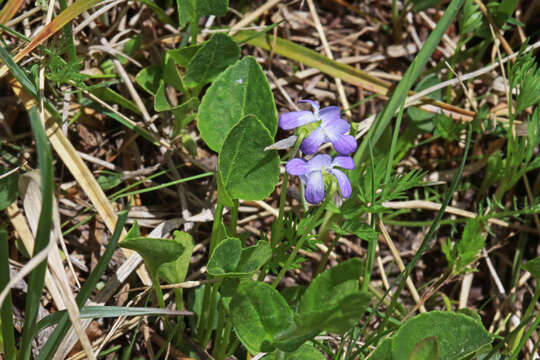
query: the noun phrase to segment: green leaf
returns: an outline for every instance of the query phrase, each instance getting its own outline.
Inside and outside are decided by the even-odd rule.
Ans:
[[[540,281],[540,257],[536,257],[538,258],[533,259],[522,265],[522,268],[531,273],[533,276],[537,281],[537,282]]]
[[[155,275],[162,264],[174,261],[181,255],[184,250],[184,246],[181,244],[179,239],[163,239],[140,237],[126,237],[123,241],[119,243],[119,246],[133,250],[140,254],[144,261],[148,269],[153,276]]]
[[[173,49],[166,51],[172,59],[173,58],[175,63],[180,66],[186,68],[194,57],[197,52],[205,43],[196,44],[179,48],[180,49]]]
[[[480,220],[476,219],[472,219],[467,222],[461,240],[457,245],[457,249],[459,257],[456,263],[457,270],[461,270],[471,263],[475,259],[477,255],[485,245],[485,235],[483,235],[484,223]]]
[[[193,22],[198,21],[199,17],[212,15],[223,16],[227,13],[229,0],[177,0],[177,3],[179,15],[179,22],[181,27],[185,26],[187,22]]]
[[[438,351],[438,343],[436,337],[429,337],[422,340],[416,344],[408,360],[439,360]]]
[[[234,238],[227,238],[217,245],[208,263],[207,270],[210,275],[217,276],[234,272],[240,260],[242,251],[242,244],[240,239]]]
[[[457,360],[465,358],[474,353],[483,347],[490,344],[492,340],[491,335],[485,330],[483,326],[473,319],[466,315],[449,312],[434,311],[418,315],[410,319],[398,329],[392,342],[392,360],[406,360],[410,359],[413,352],[419,342],[427,338],[435,338],[438,344],[439,355],[438,360]]]
[[[174,59],[169,52],[166,52],[163,61],[163,79],[165,82],[165,84],[173,86],[176,90],[181,92],[185,92],[186,87],[182,78],[178,70],[177,65]]]
[[[224,135],[228,134],[235,125],[248,114],[256,116],[262,123],[267,130],[272,140],[271,145],[277,130],[277,115],[273,95],[263,70],[253,57],[248,56],[228,68],[213,82],[204,95],[199,109],[197,125],[203,139],[212,150],[220,153],[224,140]]]
[[[168,111],[172,110],[175,106],[170,105],[167,98],[165,82],[164,80],[160,80],[159,85],[156,91],[154,99],[154,110],[157,112]]]
[[[234,202],[230,195],[225,188],[225,186],[223,182],[221,173],[218,170],[217,177],[217,188],[218,196],[223,205],[228,207],[232,207],[234,206]]]
[[[421,130],[425,132],[432,132],[435,126],[432,120],[435,116],[435,114],[414,107],[410,107],[406,109],[407,114],[411,119],[416,127]],[[420,81],[413,91],[419,92],[437,84],[440,82],[436,74],[431,74]],[[432,93],[428,96],[437,100],[442,100],[442,91],[440,89]]]
[[[501,1],[496,10],[495,18],[498,25],[501,26],[511,17],[517,5],[518,1],[519,0],[501,0]]]
[[[437,6],[440,1],[441,3],[441,0],[412,0],[413,6],[414,4],[413,10],[416,12],[423,11],[433,7]]]
[[[163,70],[161,65],[157,64],[149,66],[143,69],[136,75],[135,79],[138,84],[146,91],[152,95],[155,95],[158,89],[160,84],[160,80],[163,75]]]
[[[199,87],[199,88],[212,81],[229,66],[235,63],[238,59],[240,55],[240,49],[236,43],[228,36],[222,33],[217,33],[199,49],[188,65],[185,76],[185,83],[190,88]]]
[[[358,291],[359,282],[358,280],[362,272],[362,263],[359,259],[355,258],[346,261],[333,268],[327,270],[317,276],[309,286],[301,299],[297,320],[301,327],[317,328],[338,333],[343,333],[351,328],[362,316],[371,298],[371,294]]]
[[[109,190],[114,188],[122,183],[122,176],[124,176],[120,173],[108,172],[105,173],[105,175],[100,175],[97,179],[98,184],[101,186],[103,190]]]
[[[0,169],[0,211],[5,209],[15,201],[18,195],[18,172],[15,172],[7,176],[4,175],[9,171],[1,166]]]
[[[391,350],[392,342],[392,338],[386,338],[379,345],[373,353],[369,358],[371,360],[392,360],[392,354]]]
[[[305,343],[296,350],[292,352],[285,352],[277,350],[263,357],[263,359],[268,360],[322,360],[326,359],[322,353],[318,350],[310,343]]]
[[[285,288],[281,290],[281,294],[286,300],[289,305],[294,312],[298,312],[300,304],[301,298],[308,287],[299,285],[300,286],[293,286]]]
[[[255,200],[262,200],[270,194],[279,180],[279,157],[276,150],[264,151],[266,147],[273,143],[273,137],[258,118],[253,115],[247,115],[231,129],[224,141],[223,146],[219,155],[218,167],[225,191],[234,199]]]
[[[182,231],[175,231],[174,236],[175,242],[182,245],[184,249],[180,256],[178,256],[174,261],[163,263],[158,270],[158,274],[170,284],[183,282],[185,280],[190,262],[194,246],[194,242],[191,235]]]
[[[208,263],[207,270],[208,274],[216,277],[233,276],[240,276],[252,274],[262,266],[270,259],[272,252],[267,242],[263,241],[259,241],[256,245],[243,249],[241,240],[237,238],[229,238],[222,241],[215,249]]]
[[[102,100],[107,103],[115,103],[127,109],[132,111],[137,114],[141,114],[141,112],[135,103],[134,103],[123,96],[119,94],[113,90],[107,87],[100,87],[89,90],[89,92],[98,97]]]
[[[273,351],[275,347],[275,339],[276,335],[293,326],[293,315],[291,310],[283,297],[271,286],[265,283],[253,281],[247,281],[240,284],[236,293],[232,299],[230,314],[237,336],[250,353],[269,352]]]

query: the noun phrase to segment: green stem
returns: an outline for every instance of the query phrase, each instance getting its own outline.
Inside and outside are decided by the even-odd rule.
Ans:
[[[158,304],[160,308],[165,309],[166,309],[166,305],[164,300],[164,296],[161,288],[160,285],[158,277],[156,272],[156,274],[152,274],[152,280],[155,293]],[[162,317],[164,323],[165,329],[168,330],[172,329],[172,328],[166,316]]]
[[[218,313],[218,321],[216,330],[215,335],[215,340],[213,346],[213,350],[212,355],[215,359],[219,360],[222,358],[217,357],[217,355],[222,346],[223,342],[227,342],[226,341],[223,336],[223,334],[225,323],[225,310],[222,305],[220,300],[218,304],[219,308]]]
[[[216,333],[216,343],[214,347],[213,355],[216,360],[223,360],[226,356],[227,345],[228,345],[230,341],[230,337],[232,329],[232,324],[230,321],[226,323],[225,318],[226,310],[222,300],[219,303],[220,308],[219,311],[218,325]]]
[[[211,297],[209,307],[210,305],[208,320],[207,318],[205,333],[202,344],[204,349],[208,344],[212,335],[214,319],[216,311],[217,300],[220,283],[213,283],[212,288]]]
[[[283,176],[282,188],[280,196],[279,212],[276,221],[272,226],[271,243],[272,248],[276,247],[283,237],[284,213],[284,209],[286,201],[288,181],[288,174],[286,171]]]
[[[327,210],[322,224],[319,233],[319,241],[324,244],[327,240],[329,236],[330,232],[330,225],[332,220],[336,214]],[[320,262],[316,272],[316,275],[320,274],[325,268],[329,258],[330,254],[336,246],[339,236],[336,236],[335,238],[329,246],[323,257]]]
[[[220,230],[219,229],[223,222],[223,211],[224,207],[222,202],[218,199],[218,200],[214,217],[214,221],[212,229],[211,237],[210,242],[210,251],[209,256],[211,256],[215,248],[219,243],[221,239],[219,239],[219,234]]]
[[[210,306],[213,286],[206,285],[204,291],[201,315],[201,318],[199,322],[197,333],[199,337],[199,341],[204,344],[204,340],[206,336],[206,332],[209,330],[204,327],[208,324],[210,315],[212,311],[212,309],[208,307]],[[222,226],[223,218],[223,204],[218,197],[211,236],[209,256],[211,256],[215,248],[220,241],[219,237],[220,227]]]

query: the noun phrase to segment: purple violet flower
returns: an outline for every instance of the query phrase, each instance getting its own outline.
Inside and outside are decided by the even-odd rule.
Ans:
[[[319,103],[309,100],[303,100],[299,102],[309,102],[313,108],[313,112],[307,111],[297,111],[285,113],[280,116],[279,125],[282,129],[287,130],[295,128],[316,122],[320,122],[320,126],[313,131],[309,136],[302,141],[301,150],[306,154],[314,154],[324,142],[331,142],[337,152],[343,155],[347,155],[355,151],[358,146],[354,137],[350,135],[346,135],[350,128],[350,124],[346,121],[340,118],[340,112],[339,108],[335,106],[331,106],[320,109]]]
[[[352,192],[351,184],[345,173],[335,167],[340,167],[346,169],[354,169],[354,164],[353,159],[349,156],[337,156],[332,160],[331,156],[326,154],[319,154],[307,161],[300,158],[295,158],[289,161],[286,166],[286,171],[291,175],[299,176],[302,182],[306,186],[305,197],[309,203],[316,204],[321,203],[325,196],[325,188],[323,174],[332,174],[337,180],[341,194],[344,198],[348,198]]]

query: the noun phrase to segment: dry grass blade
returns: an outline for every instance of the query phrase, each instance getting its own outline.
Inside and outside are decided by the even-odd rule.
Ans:
[[[0,12],[0,24],[4,24],[8,22],[16,13],[24,2],[24,0],[9,0]]]
[[[21,269],[10,281],[6,286],[0,293],[0,306],[2,305],[7,295],[12,288],[20,281],[21,281],[37,267],[43,261],[48,258],[49,252],[52,248],[51,243],[48,246],[30,259]]]
[[[17,204],[14,202],[6,209],[6,213],[13,227],[22,241],[26,250],[29,254],[33,253],[34,243],[34,239],[30,229],[25,218],[21,212]],[[50,294],[58,309],[61,310],[65,309],[62,297],[59,290],[48,269],[47,268],[45,276],[45,284]]]
[[[314,20],[316,28],[322,43],[325,52],[327,57],[334,60],[330,47],[326,38],[325,32],[323,28],[316,10],[313,0],[307,0],[309,6],[310,12]],[[338,77],[334,79],[339,96],[341,102],[344,109],[349,109],[349,105],[342,82]],[[351,116],[350,110],[346,110],[347,116]]]
[[[49,255],[48,260],[48,264],[60,293],[62,302],[59,304],[64,306],[67,310],[78,339],[82,345],[84,351],[89,359],[96,359],[91,347],[90,341],[82,325],[78,306],[75,301],[74,295],[70,289],[70,284],[65,272],[56,242],[57,234],[61,234],[58,211],[53,198],[53,222],[54,228],[51,232],[51,242],[52,250]],[[21,188],[20,190],[23,200],[24,208],[34,234],[38,226],[38,220],[41,209],[40,198],[41,200],[40,179],[38,171],[32,171],[21,176],[19,183]],[[74,277],[76,280],[76,275],[71,265]],[[69,259],[67,252],[65,256]]]
[[[78,0],[65,10],[58,15],[53,21],[48,24],[33,38],[31,42],[16,55],[13,60],[17,63],[19,61],[27,55],[38,46],[48,39],[65,26],[69,22],[82,13],[88,10],[103,0]],[[9,71],[8,65],[4,65],[0,70],[0,78],[4,77]],[[4,22],[0,22],[2,24],[8,21],[15,13],[6,14],[6,18]],[[12,15],[9,18],[8,15]]]
[[[397,249],[394,244],[385,227],[382,221],[380,218],[378,224],[384,239],[392,254],[401,272],[405,271],[405,266]],[[427,311],[424,306],[412,280],[409,275],[406,280],[406,283],[416,304],[419,308],[422,313]]]

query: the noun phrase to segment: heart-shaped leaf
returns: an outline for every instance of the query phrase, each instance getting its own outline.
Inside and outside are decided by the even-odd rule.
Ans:
[[[273,136],[259,119],[254,115],[247,115],[231,129],[224,142],[219,157],[218,167],[224,189],[233,199],[256,200],[262,200],[270,194],[279,180],[279,157],[276,150],[264,151],[264,148],[273,142]]]
[[[408,360],[438,360],[438,343],[436,337],[429,337],[422,340],[416,344]]]
[[[160,239],[132,236],[134,237],[126,237],[123,241],[119,243],[119,246],[133,250],[140,254],[152,276],[156,275],[159,268],[162,264],[174,261],[181,255],[184,250],[184,246],[180,242],[175,239]]]
[[[222,33],[217,33],[199,49],[188,65],[185,76],[185,83],[189,88],[193,88],[197,86],[200,88],[204,85],[212,81],[229,66],[235,63],[238,59],[240,55],[240,49],[234,40]]]
[[[301,299],[297,320],[301,327],[313,328],[318,327],[325,330],[338,333],[342,333],[350,329],[362,316],[371,298],[369,293],[358,291],[359,282],[358,280],[362,271],[362,263],[359,259],[355,258],[344,262],[331,269],[325,271],[314,279],[304,294]]]
[[[270,259],[272,253],[270,247],[266,241],[259,241],[256,245],[243,249],[241,240],[237,238],[229,238],[222,241],[215,249],[208,263],[207,270],[208,274],[216,277],[235,276],[240,276],[252,274],[256,271]]]
[[[239,285],[236,293],[232,299],[230,306],[230,311],[231,319],[238,337],[244,346],[253,354],[261,352],[272,352],[275,348],[275,339],[276,335],[293,326],[293,315],[291,310],[283,297],[271,286],[265,283],[253,281],[246,281]]]
[[[170,262],[163,263],[158,270],[159,275],[167,282],[170,284],[184,282],[190,262],[194,245],[193,239],[191,235],[185,232],[179,231],[174,231],[174,238],[175,242],[183,246],[184,250],[177,258]]]
[[[185,26],[187,22],[193,22],[198,21],[199,17],[212,15],[223,16],[227,13],[229,0],[177,0],[178,11],[179,15],[179,22],[181,27]]]
[[[285,352],[277,350],[263,357],[263,359],[268,360],[322,360],[326,359],[322,353],[318,350],[310,343],[305,343],[296,350],[292,352]]]
[[[259,119],[267,130],[272,140],[264,146],[272,145],[277,129],[278,120],[273,96],[267,79],[262,69],[253,57],[248,56],[229,67],[215,80],[205,93],[199,109],[197,126],[203,139],[212,150],[220,153],[224,140],[224,136],[243,118],[248,114],[253,114]]]
[[[421,341],[427,338],[435,338],[438,344],[438,359],[443,360],[457,360],[465,358],[491,343],[492,339],[490,335],[484,328],[484,327],[471,317],[461,314],[450,312],[432,311],[432,312],[420,314],[410,319],[401,326],[394,337],[392,343],[392,360],[406,360],[411,359],[411,356]]]
[[[369,358],[371,360],[392,360],[391,346],[392,344],[392,338],[387,338],[383,340],[383,342],[378,345],[376,349]]]

